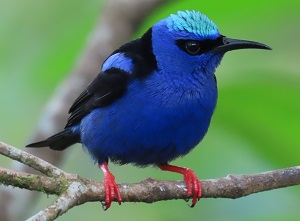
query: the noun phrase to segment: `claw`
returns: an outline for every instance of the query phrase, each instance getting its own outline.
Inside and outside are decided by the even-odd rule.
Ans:
[[[189,170],[191,169],[186,169],[185,173],[182,175],[184,175],[184,179],[186,183],[187,189],[188,187],[187,195],[193,197],[192,199],[192,203],[190,206],[190,207],[194,207],[198,200],[201,198],[202,194],[202,188],[201,183],[198,178],[194,172],[195,171]]]
[[[107,162],[105,162],[101,164],[98,164],[99,168],[103,171],[104,175],[105,196],[105,200],[102,204],[103,209],[106,210],[109,208],[110,208],[112,201],[114,201],[115,197],[116,197],[119,204],[120,205],[122,201],[122,198],[119,189],[118,185],[116,184],[114,175],[109,171]]]
[[[190,207],[193,208],[197,202],[198,201],[199,201],[202,196],[202,186],[200,181],[196,175],[193,170],[187,168],[174,166],[173,165],[165,164],[161,164],[163,165],[158,165],[161,170],[179,173],[183,175],[184,176],[184,180],[186,184],[187,190],[187,196],[192,196],[192,205],[191,203]]]

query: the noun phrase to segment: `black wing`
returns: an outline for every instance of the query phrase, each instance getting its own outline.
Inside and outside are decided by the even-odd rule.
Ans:
[[[69,113],[71,114],[65,127],[66,128],[70,126],[78,124],[84,116],[91,112],[95,108],[108,106],[121,96],[125,91],[130,78],[143,78],[148,76],[155,69],[157,69],[157,62],[152,50],[152,27],[140,38],[125,44],[111,54],[124,53],[124,55],[132,60],[134,67],[131,74],[118,68],[111,68],[103,72],[100,72],[92,82],[88,86],[85,91],[82,92],[70,108]]]
[[[125,91],[127,87],[128,81],[130,78],[130,74],[127,72],[117,68],[111,68],[103,72],[100,72],[92,82],[88,86],[79,96],[75,101],[68,112],[71,114],[65,127],[66,128],[70,126],[74,125],[80,122],[80,120],[94,109],[100,107],[104,107],[110,104],[122,95]]]

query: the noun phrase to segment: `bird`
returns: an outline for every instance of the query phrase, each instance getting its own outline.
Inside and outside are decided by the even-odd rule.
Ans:
[[[166,18],[161,20],[148,29],[141,37],[126,43],[112,53],[104,62],[99,72],[91,82],[75,101],[69,110],[69,116],[65,128],[60,132],[42,141],[30,144],[26,147],[49,147],[54,150],[61,151],[76,143],[81,143],[104,174],[105,198],[103,205],[103,209],[107,210],[115,199],[121,205],[122,197],[114,176],[108,168],[109,161],[122,165],[129,164],[142,167],[149,166],[155,166],[162,170],[182,174],[187,188],[187,197],[192,198],[191,207],[195,205],[202,195],[202,189],[201,182],[193,170],[189,168],[181,167],[170,164],[176,158],[184,156],[197,146],[206,134],[217,103],[218,92],[215,72],[226,52],[239,49],[259,49],[272,50],[269,46],[258,42],[229,38],[221,34],[216,24],[203,13],[193,10],[185,10],[172,14]]]

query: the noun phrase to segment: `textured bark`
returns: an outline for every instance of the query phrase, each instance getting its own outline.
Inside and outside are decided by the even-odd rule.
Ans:
[[[105,196],[105,191],[103,183],[99,183],[94,181],[82,178],[75,174],[70,174],[58,169],[59,171],[59,176],[55,173],[51,172],[47,172],[46,176],[31,174],[0,168],[0,184],[8,185],[25,189],[39,191],[48,194],[58,195],[58,199],[51,205],[27,220],[53,220],[65,213],[73,207],[87,202],[100,201],[104,202]],[[203,198],[231,198],[233,199],[264,191],[286,187],[296,185],[300,185],[300,166],[294,167],[250,175],[228,175],[227,177],[201,181],[202,187]],[[123,202],[138,202],[151,203],[164,200],[182,199],[187,200],[191,197],[186,195],[187,188],[183,181],[167,181],[155,180],[149,178],[139,183],[127,184],[120,184],[119,186]],[[32,155],[4,143],[0,143],[0,153],[15,160],[21,161],[26,164],[35,168],[39,171],[44,173],[50,169],[50,171],[56,170],[57,168],[46,162]]]

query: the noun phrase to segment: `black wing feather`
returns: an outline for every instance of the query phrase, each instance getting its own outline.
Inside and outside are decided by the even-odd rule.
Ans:
[[[142,37],[125,44],[111,54],[124,53],[124,55],[132,60],[134,67],[131,74],[118,68],[111,68],[103,72],[100,72],[92,82],[88,86],[85,91],[83,91],[75,101],[69,110],[70,116],[66,125],[66,128],[70,126],[78,124],[84,116],[91,112],[95,108],[108,106],[121,96],[126,90],[129,79],[133,77],[138,79],[146,77],[153,72],[153,70],[157,69],[157,62],[152,50],[152,28],[150,28]]]
[[[88,93],[87,89],[83,91],[74,102],[70,108],[68,113],[70,114],[71,113],[80,105],[80,103],[84,102],[84,100],[88,99],[89,95],[90,97],[91,95],[92,94]]]
[[[65,128],[75,125],[80,122],[80,120],[94,109],[96,108],[108,106],[114,101],[120,97],[125,91],[127,87],[128,81],[130,78],[130,73],[117,68],[111,68],[103,72],[100,72],[92,82],[88,86],[79,96],[75,101],[69,110],[70,116],[66,125]]]

